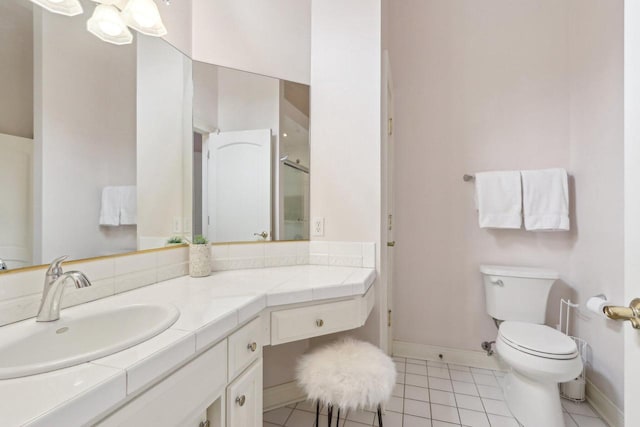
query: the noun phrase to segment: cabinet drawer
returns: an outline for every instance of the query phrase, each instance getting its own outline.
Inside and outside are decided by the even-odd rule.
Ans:
[[[263,370],[263,366],[262,359],[259,359],[232,383],[227,387],[226,398],[227,403],[226,422],[226,427],[262,427],[263,382],[262,378]]]
[[[233,379],[238,374],[248,366],[262,354],[263,336],[261,318],[257,318],[229,336],[228,341],[228,367],[229,379]]]
[[[271,344],[274,345],[355,328],[360,326],[360,303],[356,299],[338,302],[284,310],[275,311],[271,313]]]

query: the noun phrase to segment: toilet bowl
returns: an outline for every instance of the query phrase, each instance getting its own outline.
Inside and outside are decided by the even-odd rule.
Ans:
[[[500,325],[496,346],[497,353],[510,368],[510,372],[504,377],[503,390],[507,405],[518,421],[526,427],[544,426],[549,427],[565,427],[557,384],[573,379],[581,373],[583,364],[574,341],[558,331],[547,326],[515,321],[506,321]]]
[[[575,342],[569,337],[554,329],[544,325],[547,300],[552,285],[558,277],[558,273],[548,270],[533,268],[494,266],[480,266],[484,281],[487,313],[500,324],[496,344],[497,354],[510,368],[502,383],[505,402],[516,419],[526,427],[565,427],[559,393],[558,384],[574,379],[582,372],[583,364]]]

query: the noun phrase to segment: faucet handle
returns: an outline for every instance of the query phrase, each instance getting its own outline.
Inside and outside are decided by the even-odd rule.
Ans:
[[[63,273],[62,264],[69,256],[68,255],[64,255],[53,260],[50,265],[46,273],[47,276],[59,276]]]

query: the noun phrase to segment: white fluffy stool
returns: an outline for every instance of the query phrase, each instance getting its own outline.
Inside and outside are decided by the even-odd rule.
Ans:
[[[316,401],[316,427],[318,427],[320,404],[327,405],[328,411],[328,423],[330,427],[334,407],[338,408],[337,416],[339,425],[340,411],[377,408],[379,426],[382,427],[381,405],[385,403],[390,399],[396,380],[396,371],[394,362],[378,348],[369,343],[347,338],[321,348],[301,357],[297,369],[297,381],[306,393],[309,400]]]

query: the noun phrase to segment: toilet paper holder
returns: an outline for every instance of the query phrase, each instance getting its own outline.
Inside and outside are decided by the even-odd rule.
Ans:
[[[614,320],[630,321],[633,328],[636,329],[640,329],[640,298],[636,298],[631,301],[628,307],[615,306],[611,305],[604,306],[602,310],[607,317]]]

